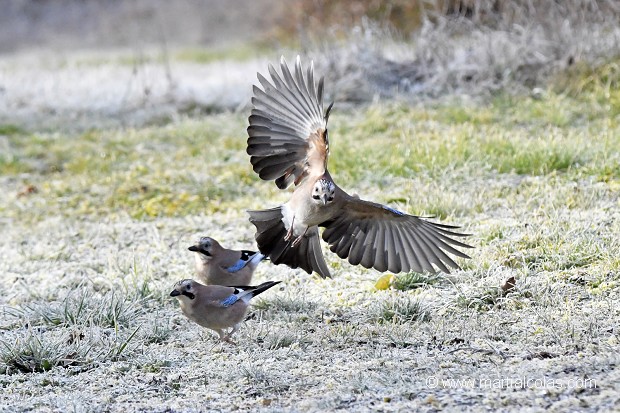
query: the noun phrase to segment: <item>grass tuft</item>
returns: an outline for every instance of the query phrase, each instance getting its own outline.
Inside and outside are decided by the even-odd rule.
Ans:
[[[486,288],[470,293],[466,295],[462,294],[458,296],[456,302],[461,308],[474,309],[478,311],[487,311],[494,307],[503,299],[504,294],[500,287],[495,287],[491,288]]]
[[[85,341],[74,339],[74,335],[69,332],[61,332],[57,334],[43,332],[31,328],[27,328],[22,332],[0,338],[0,361],[7,366],[7,374],[20,372],[27,373],[48,371],[55,367],[66,367],[84,364],[89,362],[89,355],[92,349],[92,345]]]
[[[375,304],[370,310],[369,313],[372,320],[381,323],[391,323],[400,324],[418,321],[425,322],[431,319],[430,309],[417,298],[413,298],[409,296],[394,296],[394,297]]]
[[[394,281],[392,285],[396,289],[402,291],[413,290],[433,285],[438,283],[442,280],[442,276],[437,274],[423,273],[410,272],[403,275],[396,276]]]
[[[132,324],[133,320],[142,314],[144,310],[133,301],[124,295],[113,292],[108,292],[102,295],[98,294],[87,288],[81,287],[72,291],[65,299],[60,302],[40,304],[32,304],[26,307],[25,313],[31,323],[38,325],[61,326],[96,326],[104,328],[125,328]]]
[[[0,124],[0,136],[24,135],[26,134],[25,130],[20,127],[16,125],[10,124]]]
[[[260,299],[253,303],[253,307],[259,310],[268,311],[274,311],[288,313],[310,313],[318,308],[319,303],[309,300],[303,296],[293,296],[289,295],[283,297],[279,296],[268,299]]]

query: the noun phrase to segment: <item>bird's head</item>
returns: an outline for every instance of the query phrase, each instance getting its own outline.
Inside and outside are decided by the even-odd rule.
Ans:
[[[315,203],[320,203],[326,205],[334,200],[335,192],[335,185],[332,181],[327,179],[322,178],[317,180],[313,188],[312,193],[312,197]]]
[[[219,243],[210,237],[201,237],[199,241],[194,245],[191,246],[187,249],[190,251],[197,252],[202,260],[209,260],[213,256],[215,248],[219,247]]]
[[[171,297],[176,297],[181,301],[185,299],[194,300],[196,296],[196,288],[197,282],[193,280],[189,279],[185,279],[176,283],[173,289],[170,294]]]

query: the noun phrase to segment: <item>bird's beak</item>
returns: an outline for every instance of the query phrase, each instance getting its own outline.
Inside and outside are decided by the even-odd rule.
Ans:
[[[201,247],[200,245],[193,245],[189,247],[188,246],[188,250],[193,252],[197,252],[202,254],[208,257],[212,256],[211,255],[209,252],[202,248]]]
[[[324,205],[326,205],[328,201],[326,200],[328,200],[328,196],[325,194],[321,196],[321,199]]]
[[[170,294],[171,297],[175,297],[181,295],[181,294],[178,290],[174,289]]]

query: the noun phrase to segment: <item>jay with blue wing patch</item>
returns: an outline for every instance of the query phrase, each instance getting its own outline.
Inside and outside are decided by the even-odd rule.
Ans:
[[[190,251],[195,252],[195,264],[197,277],[203,282],[210,285],[221,285],[225,286],[238,285],[250,285],[253,274],[260,261],[266,258],[262,253],[253,251],[227,249],[221,246],[218,241],[210,237],[201,237],[197,243],[188,248]]]
[[[256,239],[260,252],[268,256],[274,264],[285,264],[292,268],[301,268],[310,274],[313,270],[323,277],[330,276],[319,242],[319,227],[323,227],[322,238],[328,243],[330,250],[353,265],[360,265],[383,272],[435,272],[439,270],[449,273],[449,267],[459,269],[458,265],[450,255],[465,258],[470,258],[457,248],[473,248],[455,238],[469,236],[455,231],[458,227],[435,222],[350,195],[336,185],[327,168],[329,145],[327,122],[333,104],[323,111],[323,78],[315,85],[312,62],[305,73],[298,56],[293,72],[282,57],[279,72],[269,64],[270,81],[258,73],[259,85],[254,85],[253,108],[249,120],[247,150],[254,170],[262,180],[274,180],[278,188],[283,189],[293,185],[294,189],[290,200],[280,207],[264,210],[249,211],[251,221],[256,227]]]
[[[203,327],[213,330],[219,335],[220,340],[232,343],[231,337],[238,329],[248,311],[251,299],[272,287],[280,283],[280,281],[269,281],[256,286],[245,286],[231,287],[216,285],[204,285],[190,279],[186,279],[176,283],[170,295],[178,299],[182,312],[187,318]]]

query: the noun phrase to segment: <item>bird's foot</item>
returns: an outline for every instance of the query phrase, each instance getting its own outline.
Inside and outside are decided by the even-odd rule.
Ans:
[[[222,336],[221,341],[223,341],[233,345],[236,345],[237,343],[233,341],[229,335],[227,335],[223,337]]]
[[[292,247],[296,247],[302,240],[307,232],[309,227],[306,227],[306,228],[303,233],[294,240],[292,244]]]
[[[294,226],[294,222],[295,218],[293,215],[290,226],[284,238],[284,240],[288,242],[292,237],[293,236]]]
[[[301,241],[303,238],[305,234],[302,234],[293,241],[291,245],[292,247],[296,247]]]

